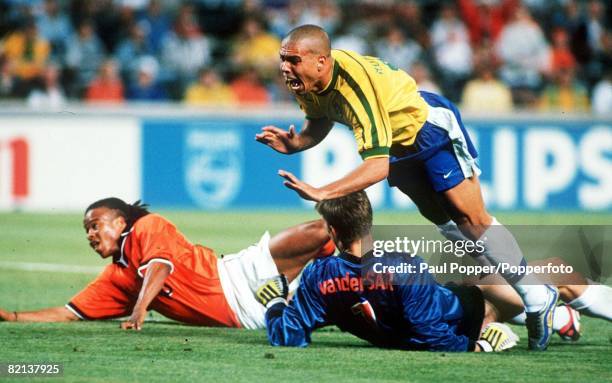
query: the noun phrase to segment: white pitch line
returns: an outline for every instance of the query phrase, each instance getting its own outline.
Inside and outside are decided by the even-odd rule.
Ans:
[[[91,274],[99,274],[103,269],[103,267],[95,266],[70,265],[64,264],[42,263],[20,262],[0,261],[0,269],[28,271],[42,271],[47,272],[68,273]]]

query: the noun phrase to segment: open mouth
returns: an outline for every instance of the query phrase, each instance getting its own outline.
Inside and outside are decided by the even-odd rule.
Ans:
[[[90,241],[89,243],[90,247],[96,251],[97,251],[97,246],[98,248],[99,242],[97,241]]]
[[[295,78],[286,78],[286,83],[290,90],[291,90],[295,92],[302,90],[303,90],[303,84],[299,79]]]

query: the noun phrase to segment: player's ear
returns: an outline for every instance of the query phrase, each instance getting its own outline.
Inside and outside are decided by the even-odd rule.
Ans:
[[[317,62],[317,69],[320,71],[323,67],[326,61],[326,57],[324,56],[319,56]]]
[[[328,232],[331,238],[338,249],[342,249],[342,245],[338,238],[336,229],[332,226],[328,224],[327,223],[328,231]]]
[[[115,227],[120,228],[121,233],[125,228],[127,225],[127,223],[125,219],[122,215],[118,214],[117,215],[113,220],[113,225],[115,225]]]

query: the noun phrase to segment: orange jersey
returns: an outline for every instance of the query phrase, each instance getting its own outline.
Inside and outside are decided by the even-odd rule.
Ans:
[[[196,325],[215,326],[241,327],[237,317],[228,304],[221,286],[217,266],[217,257],[212,249],[190,243],[171,222],[156,214],[149,214],[137,221],[129,232],[122,234],[121,251],[96,279],[73,298],[66,306],[83,319],[104,319],[121,317],[130,315],[141,289],[143,278],[147,267],[155,262],[165,263],[171,267],[171,272],[158,296],[153,300],[149,307],[167,317],[182,322]]]

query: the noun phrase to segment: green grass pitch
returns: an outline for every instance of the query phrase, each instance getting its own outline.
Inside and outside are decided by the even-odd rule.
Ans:
[[[119,321],[48,324],[0,323],[0,362],[52,362],[65,364],[62,378],[12,378],[0,377],[0,381],[134,382],[207,381],[280,382],[371,382],[461,381],[478,382],[593,382],[612,381],[612,325],[601,320],[583,319],[583,337],[575,344],[564,343],[556,335],[546,353],[526,352],[526,334],[523,328],[513,327],[523,340],[514,350],[501,354],[407,352],[377,349],[332,327],[314,332],[312,345],[305,349],[275,348],[268,346],[264,331],[193,327],[180,325],[152,314],[141,333],[119,331]],[[21,271],[9,266],[18,262],[47,263],[99,267],[105,264],[86,244],[79,214],[14,214],[0,214],[0,307],[10,310],[26,310],[62,305],[96,275],[84,272]],[[232,253],[256,241],[265,229],[275,233],[288,226],[316,217],[312,212],[271,213],[267,212],[203,213],[167,212],[167,216],[193,241],[212,247],[220,253]],[[498,214],[501,222],[519,224],[611,224],[611,214],[513,214]],[[426,223],[413,213],[381,213],[375,218],[378,224]]]

